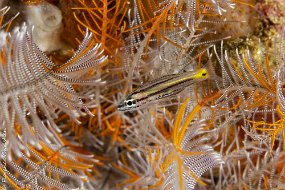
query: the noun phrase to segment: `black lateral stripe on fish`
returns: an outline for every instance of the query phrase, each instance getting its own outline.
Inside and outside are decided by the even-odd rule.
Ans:
[[[158,84],[160,84],[172,78],[174,78],[172,77],[176,74],[169,74],[171,75],[166,75],[161,77],[161,78],[156,79],[146,83],[147,84],[142,84],[144,85],[136,89],[133,93],[137,93],[136,92],[144,90]]]

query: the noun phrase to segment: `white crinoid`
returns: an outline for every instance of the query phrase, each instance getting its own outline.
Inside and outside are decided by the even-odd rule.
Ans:
[[[72,119],[77,120],[78,117],[86,115],[92,115],[89,109],[92,105],[93,99],[93,95],[80,92],[79,85],[100,85],[105,83],[100,78],[84,79],[82,77],[87,78],[86,73],[92,68],[99,65],[105,61],[107,57],[103,55],[99,44],[94,43],[92,36],[87,30],[85,37],[78,49],[70,59],[65,63],[61,65],[56,65],[42,52],[34,41],[31,28],[24,24],[20,27],[16,27],[11,33],[0,32],[0,38],[3,39],[0,51],[1,55],[0,60],[0,103],[1,107],[0,120],[0,131],[5,137],[5,141],[0,141],[1,152],[7,159],[5,165],[1,164],[0,169],[1,173],[8,176],[14,185],[23,188],[28,185],[34,184],[34,188],[39,186],[58,187],[61,189],[70,189],[69,187],[53,178],[57,175],[47,176],[49,172],[60,173],[64,176],[77,176],[72,172],[82,170],[74,168],[70,170],[70,174],[52,165],[53,156],[47,156],[47,160],[40,156],[46,153],[52,155],[56,155],[60,154],[64,164],[76,162],[80,165],[88,164],[79,163],[77,159],[90,159],[90,155],[82,155],[65,148],[65,144],[62,140],[59,134],[60,130],[54,120],[62,113],[66,114]],[[22,164],[17,165],[15,161],[19,159],[22,159]],[[31,173],[31,169],[38,170]],[[14,177],[15,174],[20,176]]]

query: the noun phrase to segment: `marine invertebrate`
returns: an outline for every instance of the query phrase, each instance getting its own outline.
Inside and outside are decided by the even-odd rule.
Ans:
[[[228,37],[223,35],[220,40],[215,29],[221,24],[236,22],[226,18],[223,12],[242,14],[233,7],[247,3],[238,1],[158,0],[146,0],[120,1],[106,0],[89,2],[81,0],[72,4],[74,17],[70,17],[83,35],[86,28],[90,29],[75,55],[66,64],[57,52],[53,52],[50,61],[37,47],[30,29],[23,26],[9,33],[1,35],[3,43],[0,53],[2,74],[0,80],[3,90],[0,99],[6,111],[0,117],[2,130],[1,135],[6,137],[7,142],[2,142],[1,152],[9,151],[6,158],[6,164],[1,163],[0,172],[7,180],[7,187],[33,189],[49,188],[64,189],[78,188],[89,189],[159,189],[183,188],[188,189],[272,189],[281,187],[284,180],[284,67],[279,65],[284,64],[284,39],[274,41],[275,51],[268,50],[256,42],[253,47],[245,48],[240,44],[232,49],[234,43],[225,40],[221,45],[213,45]],[[179,73],[197,71],[207,62],[214,67],[218,77],[185,87],[182,92],[164,100],[158,104],[150,104],[146,109],[129,112],[117,112],[118,103],[133,89],[152,79]],[[101,48],[106,48],[109,58],[101,68],[90,69],[104,61],[106,57],[102,55]],[[82,39],[82,34],[68,37]],[[95,47],[97,42],[102,43],[101,47]],[[40,5],[43,1],[33,1]],[[55,64],[51,60],[56,60],[60,64]],[[61,6],[66,1],[60,1]]]
[[[111,54],[118,48],[121,47],[122,39],[120,32],[123,26],[128,6],[127,1],[119,0],[120,1],[108,0],[94,1],[90,2],[83,0],[77,1],[78,7],[73,8],[73,14],[75,18],[79,25],[79,29],[81,32],[85,30],[84,28],[88,28],[93,34],[94,38],[97,43],[101,43],[103,48],[106,50],[106,53]]]
[[[282,105],[278,105],[279,99],[282,97],[279,97],[278,92],[281,87],[277,88],[277,83],[280,83],[280,78],[278,82],[273,74],[277,72],[277,68],[274,69],[274,65],[282,65],[282,61],[282,58],[277,55],[283,51],[283,45],[278,46],[278,44],[276,44],[276,57],[270,58],[270,56],[260,45],[259,50],[260,54],[264,53],[262,57],[254,58],[248,48],[245,53],[240,54],[238,50],[236,50],[236,59],[231,58],[226,50],[218,59],[222,72],[222,84],[217,86],[223,94],[216,102],[217,110],[222,109],[230,110],[236,117],[244,118],[244,122],[251,120],[255,122],[262,118],[273,121],[273,123],[278,120],[278,107]],[[281,67],[278,72],[282,71],[282,66]],[[215,51],[216,55],[218,55],[216,49]]]
[[[2,30],[7,26],[9,26],[14,19],[20,14],[18,13],[16,14],[7,21],[5,22],[3,22],[4,18],[4,16],[10,9],[11,8],[7,6],[0,9],[0,30]],[[5,41],[3,40],[2,40],[3,42]]]
[[[2,107],[2,112],[0,117],[1,125],[1,133],[4,133],[9,141],[1,142],[2,151],[6,158],[6,165],[1,165],[1,173],[7,176],[12,185],[16,188],[24,188],[25,186],[23,181],[36,180],[32,182],[38,188],[38,177],[34,177],[23,170],[27,164],[34,168],[41,167],[34,164],[35,160],[42,162],[46,162],[45,158],[39,155],[46,154],[47,158],[55,152],[60,155],[56,158],[64,157],[65,161],[73,162],[77,159],[85,159],[79,155],[73,157],[75,152],[71,153],[62,147],[69,143],[62,140],[58,133],[60,130],[54,121],[63,111],[73,119],[78,121],[77,118],[87,114],[92,115],[88,108],[93,105],[88,103],[93,97],[92,95],[82,94],[78,93],[74,85],[99,85],[103,84],[98,77],[90,80],[84,80],[80,79],[89,69],[100,64],[105,61],[107,57],[103,55],[99,45],[94,43],[92,39],[92,35],[86,31],[86,35],[79,48],[71,59],[64,64],[60,65],[55,65],[39,48],[33,40],[31,31],[25,24],[24,26],[14,29],[11,34],[1,33],[3,39],[5,39],[5,43],[1,47],[1,62],[0,66],[1,78],[1,85],[0,100]],[[63,188],[62,183],[51,180],[44,181],[51,187],[56,186]],[[14,163],[18,159],[22,160],[26,156],[25,164],[18,165]],[[21,175],[22,177],[17,179],[14,175]],[[28,158],[32,153],[35,159]],[[47,174],[41,174],[42,178]]]
[[[7,188],[20,189],[41,189],[48,188],[69,189],[79,187],[83,181],[87,180],[87,176],[83,172],[87,170],[92,167],[92,161],[90,161],[93,155],[89,154],[83,154],[71,149],[67,146],[61,145],[51,145],[47,146],[42,143],[42,149],[38,150],[30,146],[28,149],[31,154],[20,153],[20,155],[16,155],[10,156],[6,159],[3,158],[1,164],[0,171],[3,177],[1,177],[2,185]],[[2,155],[4,152],[9,153],[5,149],[5,143],[1,148]],[[81,163],[77,162],[81,159]],[[9,138],[11,136],[6,136]],[[83,159],[85,163],[82,162]],[[68,180],[67,182],[64,180]],[[71,182],[73,183],[71,186]]]
[[[277,186],[277,180],[274,176],[281,175],[276,173],[275,161],[284,149],[284,126],[281,124],[283,120],[283,112],[279,109],[284,105],[280,99],[283,99],[283,93],[278,93],[284,90],[280,85],[284,79],[278,74],[283,71],[284,37],[279,37],[280,43],[275,40],[275,49],[274,56],[260,45],[257,51],[259,57],[254,57],[252,52],[248,49],[241,52],[237,49],[235,55],[223,50],[223,43],[219,51],[215,45],[214,51],[222,76],[222,82],[216,84],[217,91],[220,95],[214,99],[211,104],[212,110],[211,119],[216,130],[222,133],[218,140],[218,147],[220,151],[225,153],[225,167],[220,170],[218,187],[230,186],[234,187],[238,186],[237,179],[243,180],[243,186],[247,188],[264,188],[268,187],[273,188]],[[234,136],[233,140],[229,140],[229,136]],[[247,140],[241,142],[240,137]],[[233,171],[235,178],[231,178]],[[243,176],[250,176],[249,180]],[[264,165],[259,165],[261,161]],[[243,165],[239,165],[242,161]],[[229,129],[234,128],[234,131]]]
[[[212,16],[226,12],[226,9],[233,8],[235,4],[230,1],[223,1],[223,2],[216,0],[211,2],[194,0],[192,1],[183,0],[179,1],[168,0],[164,1],[157,1],[147,0],[149,1],[133,0],[133,11],[130,11],[128,15],[129,25],[124,31],[131,39],[132,46],[135,47],[139,44],[144,43],[145,52],[147,52],[149,48],[155,48],[159,49],[166,42],[172,44],[176,48],[182,49],[182,52],[187,48],[175,40],[177,34],[183,33],[187,36],[194,37],[195,32],[202,31],[206,34],[207,32],[199,25],[202,23],[212,23],[208,19]],[[223,23],[223,21],[213,21],[213,23]]]
[[[14,121],[9,115],[14,112],[18,118],[18,122],[22,122],[21,126],[28,126],[28,122],[24,113],[29,112],[32,116],[32,123],[37,121],[35,110],[38,106],[45,114],[45,117],[53,124],[52,120],[55,116],[52,110],[60,109],[67,113],[75,120],[78,116],[86,114],[79,109],[83,108],[87,114],[91,114],[82,100],[86,101],[93,96],[84,96],[77,95],[75,90],[70,84],[90,84],[99,85],[103,83],[99,79],[89,80],[78,80],[79,77],[72,77],[72,73],[79,72],[81,77],[90,67],[98,65],[103,62],[107,57],[101,56],[101,52],[98,52],[99,45],[93,45],[92,36],[87,31],[86,36],[79,49],[69,61],[62,65],[57,66],[50,61],[39,49],[32,39],[30,32],[27,32],[27,25],[22,27],[14,30],[10,40],[7,36],[5,46],[2,47],[2,62],[1,66],[2,80],[1,102],[5,105],[3,110],[2,121],[5,121],[7,126],[13,125]],[[23,94],[23,100],[16,100],[14,96],[20,98]],[[19,44],[17,49],[12,48],[15,43]],[[35,93],[33,97],[29,94],[31,91]],[[92,57],[97,54],[98,60]],[[55,88],[58,94],[55,95],[55,91],[51,91]],[[13,105],[10,109],[10,100]],[[85,56],[81,57],[85,52],[87,53]],[[10,64],[12,60],[15,64]],[[56,108],[52,103],[56,103]],[[33,106],[29,103],[32,102]]]
[[[189,98],[187,98],[178,111],[177,116],[175,120],[172,132],[173,145],[169,149],[170,152],[166,158],[163,164],[163,170],[166,176],[163,183],[162,188],[165,189],[194,189],[196,182],[202,185],[206,185],[203,181],[199,179],[203,173],[215,166],[223,163],[221,155],[214,151],[214,150],[211,146],[207,145],[207,141],[210,139],[205,133],[204,128],[207,128],[203,120],[193,120],[193,112],[188,114],[187,116],[183,117]],[[180,124],[184,121],[183,125]]]
[[[194,189],[196,183],[206,185],[200,178],[203,173],[215,166],[223,163],[222,157],[216,152],[207,143],[211,138],[211,131],[207,131],[207,123],[194,117],[198,114],[197,110],[191,113],[187,108],[189,101],[189,97],[181,104],[174,122],[169,115],[167,118],[160,109],[152,114],[147,112],[143,113],[144,117],[140,119],[135,123],[127,128],[124,132],[125,140],[128,146],[126,152],[122,153],[124,158],[120,159],[119,163],[114,165],[115,168],[127,176],[124,180],[121,185],[133,187],[159,188],[166,189]],[[136,152],[140,158],[137,158],[140,162],[133,163],[132,158],[127,154],[131,152]],[[163,119],[163,124],[159,122]],[[153,122],[155,120],[158,122]]]
[[[47,51],[54,51],[59,49],[62,48],[63,44],[61,41],[60,37],[60,33],[62,29],[63,25],[62,24],[62,15],[60,10],[55,6],[46,2],[43,2],[38,4],[32,5],[27,5],[25,9],[26,15],[26,19],[28,24],[34,27],[33,32],[34,30],[34,40],[42,51],[46,52]]]

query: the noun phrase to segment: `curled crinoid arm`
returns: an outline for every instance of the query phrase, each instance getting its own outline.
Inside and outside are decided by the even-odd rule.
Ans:
[[[22,155],[29,157],[36,151],[40,152],[47,145],[51,146],[50,150],[46,149],[48,153],[55,150],[53,147],[64,146],[66,142],[59,135],[60,130],[54,120],[61,114],[65,114],[79,123],[78,117],[88,115],[94,115],[89,111],[89,107],[94,107],[93,94],[82,93],[80,90],[80,85],[93,85],[97,86],[105,83],[97,77],[91,77],[86,74],[90,69],[103,63],[107,57],[103,55],[99,45],[94,43],[91,34],[87,31],[82,44],[71,59],[64,64],[60,65],[54,64],[39,48],[33,40],[32,30],[25,25],[16,28],[10,33],[0,33],[1,38],[5,39],[0,51],[0,102],[2,110],[0,114],[0,128],[1,134],[5,133],[7,141],[1,143],[5,148],[8,165],[16,163],[15,159],[21,159]],[[65,162],[76,162],[76,164],[70,164],[70,166],[79,164],[86,158],[78,158],[74,151],[60,151],[60,157],[65,158]],[[10,172],[10,183],[14,186],[22,186],[21,182],[22,178],[17,178],[17,169],[22,170],[15,164]],[[60,186],[58,182],[46,179],[51,187]],[[81,166],[77,170],[87,170],[89,166],[80,168]],[[61,186],[62,189],[68,189],[68,186]],[[2,172],[6,166],[1,167]],[[44,168],[39,171],[42,172],[47,168]],[[25,171],[20,174],[24,175]]]
[[[72,155],[67,151],[71,151],[68,146],[58,146],[48,147],[42,144],[43,150],[37,150],[29,146],[30,155],[28,156],[22,152],[19,156],[13,155],[11,159],[6,160],[5,165],[1,161],[0,168],[0,174],[6,175],[6,179],[9,183],[9,187],[17,189],[31,188],[32,189],[57,188],[60,189],[73,189],[80,186],[80,183],[88,178],[82,171],[91,167],[90,155],[86,155],[72,151]],[[76,159],[81,159],[85,161],[85,163],[81,163]]]
[[[169,148],[169,152],[166,157],[164,161],[162,169],[166,176],[162,188],[187,189],[194,189],[195,185],[197,182],[201,185],[205,186],[206,184],[200,178],[202,175],[204,173],[215,166],[223,163],[221,155],[214,151],[214,149],[209,145],[207,145],[207,141],[211,138],[207,135],[206,136],[204,128],[208,125],[206,121],[197,119],[195,116],[201,109],[200,105],[195,106],[193,110],[186,114],[186,107],[189,101],[189,97],[183,103],[178,111],[174,124],[172,133],[173,143],[173,147]]]
[[[251,189],[269,187],[276,187],[274,180],[278,179],[280,173],[276,171],[275,161],[274,159],[279,152],[284,150],[284,89],[284,62],[282,58],[284,55],[283,39],[277,38],[274,44],[275,50],[274,54],[260,44],[255,50],[249,48],[237,49],[235,53],[223,49],[223,42],[220,47],[214,45],[214,55],[213,62],[216,63],[215,67],[220,70],[219,75],[223,78],[221,82],[216,84],[216,89],[220,95],[213,101],[211,107],[213,112],[212,119],[215,130],[220,131],[221,135],[217,136],[218,142],[216,148],[225,154],[225,163],[217,176],[219,176],[218,185],[221,187],[231,184],[240,183],[240,178],[243,182],[245,187]],[[245,165],[239,165],[241,161]],[[237,179],[232,179],[233,175]]]
[[[276,91],[276,80],[273,76],[275,71],[274,67],[270,64],[269,60],[269,56],[265,51],[263,59],[259,61],[255,58],[249,49],[242,53],[238,49],[235,56],[230,56],[228,51],[223,51],[223,45],[222,43],[219,56],[217,52],[217,47],[215,46],[214,50],[218,64],[217,68],[220,68],[222,77],[222,83],[216,85],[222,94],[219,98],[215,100],[217,110],[221,110],[225,109],[230,110],[240,116],[240,113],[249,115],[255,112],[264,112],[264,113],[276,108],[276,103],[275,99]]]
[[[38,107],[42,109],[48,119],[55,117],[49,111],[55,110],[54,109],[53,105],[66,112],[73,118],[86,114],[79,109],[84,109],[88,114],[88,112],[82,101],[88,101],[92,96],[79,95],[73,87],[72,84],[85,84],[98,85],[103,84],[99,79],[90,81],[86,80],[81,80],[79,77],[83,75],[90,68],[99,65],[106,60],[106,58],[99,49],[100,46],[93,43],[92,39],[92,35],[87,32],[83,43],[73,57],[63,65],[57,66],[48,59],[41,51],[33,41],[30,29],[29,31],[25,25],[20,28],[15,29],[11,36],[7,38],[7,45],[2,50],[2,63],[1,67],[2,81],[1,96],[2,100],[12,98],[16,95],[21,99],[22,99],[20,104],[14,103],[14,107],[18,105],[20,109],[27,109],[34,112],[36,111],[32,110]],[[23,126],[27,125],[24,118],[19,117],[21,110],[15,109],[17,115],[22,122]],[[75,72],[77,72],[77,76],[73,76]],[[33,96],[31,96],[30,92],[34,92]]]

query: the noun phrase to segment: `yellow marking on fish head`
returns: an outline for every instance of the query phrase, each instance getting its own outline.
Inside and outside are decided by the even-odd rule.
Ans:
[[[210,76],[208,76],[209,74],[206,68],[202,68],[198,70],[197,71],[193,76],[194,79],[206,79]]]

